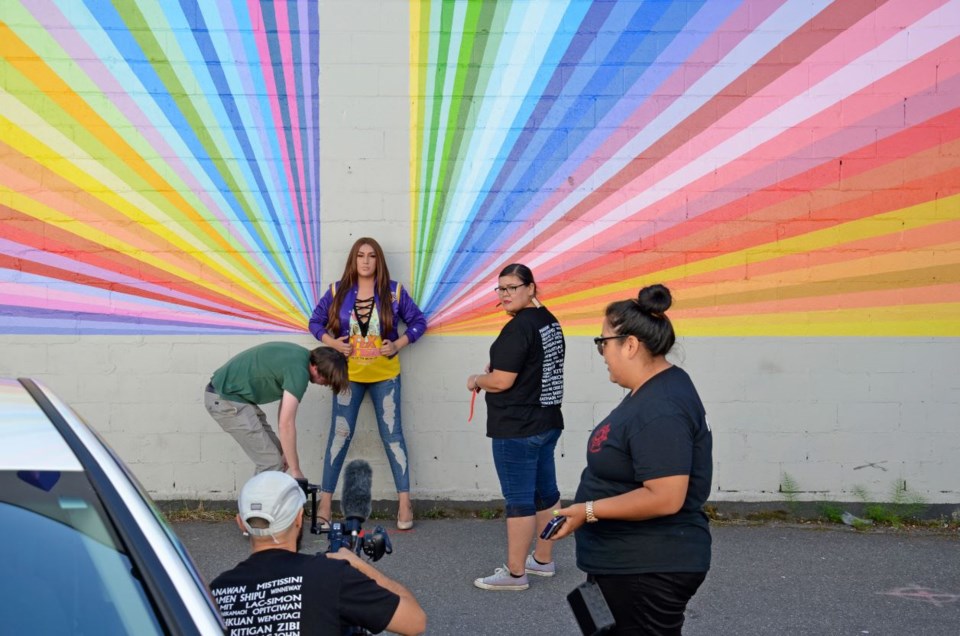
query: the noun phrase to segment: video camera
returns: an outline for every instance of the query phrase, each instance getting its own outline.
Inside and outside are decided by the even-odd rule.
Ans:
[[[311,520],[310,533],[315,534],[327,533],[329,542],[327,553],[338,552],[342,546],[355,552],[358,556],[365,555],[372,561],[377,561],[385,554],[392,554],[392,545],[386,530],[381,526],[377,525],[372,532],[366,532],[362,525],[370,515],[372,510],[371,490],[372,480],[372,469],[365,460],[353,460],[346,466],[341,504],[344,521],[331,521],[328,530],[321,528],[318,523],[317,510],[317,493],[319,489],[318,485],[301,482],[305,492],[311,498]]]

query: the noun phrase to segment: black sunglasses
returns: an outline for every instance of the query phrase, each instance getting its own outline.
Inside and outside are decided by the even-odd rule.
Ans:
[[[629,334],[622,334],[624,335],[619,335],[604,337],[595,337],[593,341],[597,348],[598,353],[602,356],[604,351],[605,343],[607,340],[616,339],[620,339],[624,338],[629,337]]]

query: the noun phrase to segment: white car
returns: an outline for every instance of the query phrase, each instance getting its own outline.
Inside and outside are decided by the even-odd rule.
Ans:
[[[28,379],[0,379],[0,573],[0,632],[7,634],[138,634],[225,634],[224,624],[189,554],[129,470],[92,428],[42,384]]]

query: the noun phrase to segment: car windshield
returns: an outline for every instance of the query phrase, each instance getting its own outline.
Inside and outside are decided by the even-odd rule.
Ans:
[[[4,564],[5,575],[0,578],[0,622],[4,633],[110,634],[162,634],[163,630],[135,567],[117,538],[112,526],[86,476],[79,472],[39,471],[0,471],[0,528],[6,533],[0,545],[0,563]]]

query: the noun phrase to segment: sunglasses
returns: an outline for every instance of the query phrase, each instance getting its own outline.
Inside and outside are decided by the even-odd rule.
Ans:
[[[604,337],[595,337],[593,341],[597,348],[598,353],[602,356],[603,355],[606,341],[614,339],[620,339],[624,338],[629,337],[628,333],[623,335],[619,335]]]

